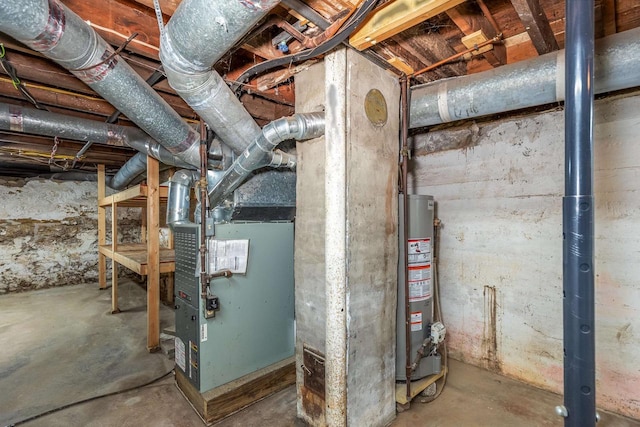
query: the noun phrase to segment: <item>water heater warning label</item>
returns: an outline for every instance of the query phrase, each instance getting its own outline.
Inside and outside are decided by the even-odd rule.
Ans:
[[[423,239],[408,239],[408,251],[409,265],[423,265],[430,264],[431,260],[431,245],[430,238]]]
[[[409,261],[408,271],[409,291],[409,298],[410,302],[414,302],[423,301],[431,298],[432,293],[431,278],[431,238],[425,238],[423,239],[409,239],[407,248]]]
[[[411,332],[423,330],[421,329],[423,328],[422,321],[422,312],[411,312]]]

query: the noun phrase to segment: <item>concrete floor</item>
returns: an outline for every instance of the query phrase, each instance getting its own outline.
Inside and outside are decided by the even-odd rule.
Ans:
[[[6,425],[72,402],[144,383],[169,371],[174,363],[161,353],[149,354],[146,350],[145,294],[143,290],[131,281],[123,281],[120,294],[122,314],[110,315],[110,291],[98,291],[96,285],[80,285],[0,297],[0,425]],[[429,404],[413,403],[410,410],[400,414],[391,425],[396,427],[437,426],[563,426],[562,420],[554,415],[553,408],[562,401],[561,397],[456,361],[451,361],[448,383],[439,399]],[[30,427],[83,426],[203,426],[202,422],[179,392],[170,376],[147,387],[95,400],[50,414],[23,424]],[[290,387],[222,421],[217,427],[250,426],[278,427],[299,425],[295,416],[295,387]],[[640,427],[640,422],[600,411],[603,418],[597,427]],[[172,325],[172,310],[164,306],[161,313],[163,327]]]

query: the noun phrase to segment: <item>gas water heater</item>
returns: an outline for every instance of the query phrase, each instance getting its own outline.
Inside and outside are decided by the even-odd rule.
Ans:
[[[410,380],[415,380],[441,372],[441,356],[437,352],[437,346],[443,338],[444,329],[441,323],[434,323],[434,286],[433,268],[434,222],[434,200],[432,196],[420,195],[407,195],[408,209],[408,235],[404,237],[404,211],[403,196],[400,194],[399,207],[399,243],[398,288],[396,356],[396,381],[406,381],[406,342],[405,277],[407,273],[409,282],[411,360],[408,362],[414,367]],[[408,269],[404,268],[405,251],[408,251]]]

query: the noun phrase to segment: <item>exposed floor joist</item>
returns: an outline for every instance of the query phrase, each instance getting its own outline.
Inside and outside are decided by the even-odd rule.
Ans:
[[[538,0],[511,0],[514,7],[525,27],[525,29],[529,35],[533,44],[539,55],[545,54],[559,49],[559,47],[547,18]]]
[[[446,12],[449,17],[465,35],[469,35],[478,30],[482,31],[488,39],[495,37],[498,33],[487,18],[475,8],[472,3],[467,2],[450,9]],[[484,56],[491,66],[495,67],[506,64],[506,49],[503,44],[495,44],[492,50],[484,53]]]

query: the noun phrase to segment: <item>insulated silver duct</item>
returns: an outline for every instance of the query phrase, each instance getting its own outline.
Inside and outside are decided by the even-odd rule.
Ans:
[[[564,49],[529,60],[504,66],[480,73],[438,81],[412,88],[410,112],[410,128],[414,128],[493,114],[557,102],[564,100],[565,95],[564,78]],[[597,40],[596,45],[594,84],[595,93],[602,93],[640,86],[640,27]]]
[[[293,168],[296,161],[285,153],[279,152],[274,154],[273,150],[283,141],[291,139],[299,140],[316,138],[324,134],[324,127],[325,121],[323,112],[296,114],[290,117],[278,119],[264,126],[261,132],[251,145],[246,148],[243,154],[238,157],[220,180],[209,193],[210,206],[217,206],[224,197],[236,189],[249,175],[253,171],[263,167],[270,166],[274,167],[285,166]]]
[[[184,0],[180,4],[167,25],[161,40],[160,57],[170,85],[199,115],[211,128],[223,142],[231,147],[236,154],[242,152],[260,133],[259,127],[217,72],[212,69],[215,62],[277,4],[280,0],[232,0],[224,1],[202,0]]]
[[[137,128],[116,125],[54,113],[46,111],[0,103],[0,130],[4,130],[38,135],[55,136],[65,139],[71,139],[79,141],[92,141],[96,143],[114,146],[128,146],[153,157],[166,164],[186,168],[192,166],[177,156],[172,154],[165,148],[152,139],[149,135]]]
[[[198,149],[199,141],[198,135],[119,55],[115,55],[113,50],[86,22],[57,0],[0,1],[0,30],[48,57],[67,69],[108,101],[173,154],[177,155],[187,163],[197,167],[199,163]]]

